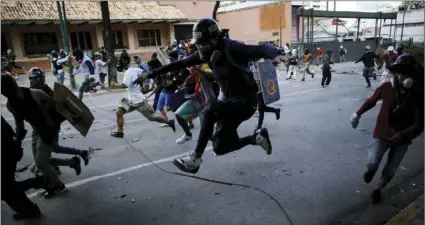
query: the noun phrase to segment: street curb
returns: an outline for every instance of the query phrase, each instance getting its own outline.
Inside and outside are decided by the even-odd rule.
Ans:
[[[424,195],[421,195],[414,201],[396,215],[388,221],[385,225],[408,225],[420,214],[423,209],[424,203]]]

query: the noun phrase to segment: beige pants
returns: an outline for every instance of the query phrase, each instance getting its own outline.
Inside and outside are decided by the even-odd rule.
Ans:
[[[35,148],[33,148],[33,154],[36,165],[47,179],[52,187],[58,187],[62,185],[63,183],[59,178],[57,173],[49,161],[54,148],[54,144],[47,144],[43,142],[41,138],[37,135],[33,135],[33,144],[35,144]]]
[[[148,104],[147,100],[145,100],[139,103],[133,104],[135,103],[130,102],[127,98],[122,98],[118,106],[124,109],[125,109],[126,113],[127,113],[138,110],[137,111],[139,112],[150,121],[157,121],[163,118],[162,117],[159,113],[156,113],[152,106]]]

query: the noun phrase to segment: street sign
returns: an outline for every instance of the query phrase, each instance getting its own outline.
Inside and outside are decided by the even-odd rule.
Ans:
[[[255,62],[254,66],[256,71],[258,71],[259,80],[262,93],[264,99],[264,103],[267,105],[277,101],[280,100],[280,93],[279,89],[277,76],[276,69],[271,60],[267,60],[263,61]]]

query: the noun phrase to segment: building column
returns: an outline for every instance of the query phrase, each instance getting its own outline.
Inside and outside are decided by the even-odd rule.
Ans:
[[[175,39],[174,25],[173,23],[169,23],[169,42],[172,43]]]
[[[12,46],[11,49],[13,49],[14,53],[18,59],[24,57],[24,53],[23,36],[19,29],[12,29],[14,28],[10,29],[10,33],[7,35],[10,35],[9,41],[10,39],[11,41],[10,45]]]
[[[102,29],[102,25],[98,25],[98,23],[95,27],[95,32],[97,43],[97,48],[102,47],[100,46],[104,46],[104,42]]]
[[[135,31],[134,27],[130,24],[126,24],[127,35],[127,39],[128,47],[130,52],[135,51],[137,48],[136,43],[137,33]]]

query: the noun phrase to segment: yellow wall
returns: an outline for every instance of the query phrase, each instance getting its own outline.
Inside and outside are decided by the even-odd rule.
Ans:
[[[156,50],[156,47],[138,47],[137,30],[142,29],[159,29],[161,33],[161,44],[164,46],[174,39],[174,32],[173,25],[168,23],[160,23],[156,24],[150,23],[144,24],[113,24],[113,29],[122,31],[124,45],[129,48],[128,52],[132,54],[147,52],[152,52]],[[55,24],[49,25],[34,25],[30,26],[26,25],[1,25],[1,31],[10,38],[7,39],[12,41],[9,44],[17,57],[17,60],[26,60],[33,57],[24,55],[24,46],[22,34],[24,32],[55,32],[56,34],[58,44],[58,48],[63,48],[62,37],[59,25]],[[102,31],[102,24],[84,24],[82,25],[70,24],[68,28],[70,32],[86,31],[91,33],[93,48],[96,49],[101,46],[104,46]]]

